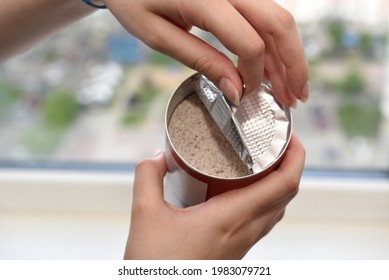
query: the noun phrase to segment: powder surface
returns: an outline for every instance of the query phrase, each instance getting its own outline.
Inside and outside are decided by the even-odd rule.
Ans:
[[[178,105],[172,115],[168,127],[170,137],[173,145],[178,152],[190,165],[207,174],[224,178],[235,178],[248,175],[248,170],[231,145],[219,129],[197,95],[192,94]]]

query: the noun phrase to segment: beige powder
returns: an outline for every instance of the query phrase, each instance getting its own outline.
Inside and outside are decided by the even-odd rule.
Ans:
[[[168,128],[170,137],[173,145],[178,152],[190,165],[203,172],[214,176],[226,178],[234,178],[248,175],[248,170],[223,134],[222,134],[198,96],[196,94],[192,94],[178,105],[172,115]]]

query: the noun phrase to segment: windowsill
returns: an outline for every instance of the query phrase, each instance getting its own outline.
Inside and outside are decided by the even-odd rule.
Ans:
[[[104,172],[60,170],[2,169],[0,173],[0,246],[0,259],[121,259],[124,248],[129,224],[132,195],[133,172]],[[268,236],[263,239],[248,253],[247,258],[278,259],[389,259],[389,180],[384,176],[371,178],[328,176],[319,176],[308,171],[303,176],[299,194],[289,206],[285,217]]]

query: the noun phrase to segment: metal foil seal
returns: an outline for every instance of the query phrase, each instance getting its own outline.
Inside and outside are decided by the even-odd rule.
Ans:
[[[201,100],[217,125],[247,167],[250,174],[256,174],[261,172],[274,162],[282,155],[288,144],[291,133],[291,114],[289,108],[281,105],[273,96],[270,84],[263,82],[261,88],[244,96],[241,101],[239,107],[237,107],[227,100],[219,89],[210,81],[204,76],[198,73],[192,77],[192,85]]]

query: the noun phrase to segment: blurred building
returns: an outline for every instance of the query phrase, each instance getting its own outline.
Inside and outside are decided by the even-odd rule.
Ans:
[[[125,64],[136,64],[144,61],[145,57],[143,44],[139,40],[125,32],[116,33],[112,34],[107,37],[107,50],[109,59]]]
[[[339,17],[348,21],[374,25],[380,24],[388,21],[389,9],[389,2],[385,0],[317,0],[313,1],[309,0],[276,0],[282,5],[288,8],[299,22],[303,23],[314,22],[318,21],[318,19],[331,16],[334,17]]]

